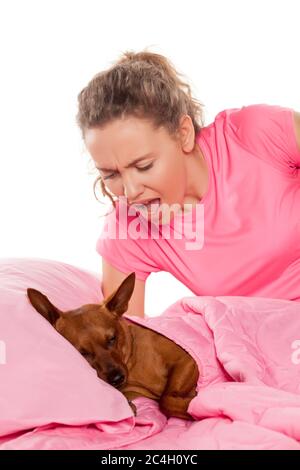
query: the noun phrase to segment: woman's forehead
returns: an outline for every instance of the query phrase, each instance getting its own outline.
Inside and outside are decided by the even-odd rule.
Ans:
[[[85,142],[87,147],[93,158],[97,163],[97,168],[103,170],[112,170],[113,165],[118,164],[129,168],[135,165],[140,160],[153,157],[158,149],[162,149],[166,144],[167,137],[159,130],[155,131],[151,126],[146,128],[142,126],[121,126],[120,123],[112,123],[111,126],[107,126],[103,129],[97,128],[90,129],[86,131]]]
[[[108,140],[111,146],[116,141],[128,141],[128,143],[140,140],[141,136],[145,139],[149,138],[153,139],[161,134],[161,129],[155,129],[152,124],[148,121],[132,117],[122,120],[120,119],[112,121],[104,126],[91,128],[85,131],[85,142],[88,144],[94,144],[101,140],[105,144]]]

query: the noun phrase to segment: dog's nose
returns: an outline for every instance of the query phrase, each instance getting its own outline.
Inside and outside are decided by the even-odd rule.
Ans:
[[[125,379],[125,375],[123,373],[119,372],[113,372],[115,373],[111,373],[108,377],[108,382],[115,387],[119,386],[123,383]]]

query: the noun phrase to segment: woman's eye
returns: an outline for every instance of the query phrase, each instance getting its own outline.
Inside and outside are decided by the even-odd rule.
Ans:
[[[153,164],[153,163],[150,164],[144,167],[139,167],[141,168],[137,167],[138,172],[139,171],[145,171],[151,168],[152,168]],[[113,173],[105,177],[103,177],[103,180],[112,179],[116,174],[117,173]]]
[[[105,180],[113,178],[115,175],[116,174],[112,174],[110,175],[109,175],[105,177],[103,177],[103,180]]]
[[[153,166],[153,163],[150,164],[144,167],[140,168],[137,167],[138,170],[141,171],[145,171],[149,169]]]

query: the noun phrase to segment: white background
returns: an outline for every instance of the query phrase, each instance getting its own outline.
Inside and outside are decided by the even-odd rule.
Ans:
[[[300,0],[205,0],[98,1],[90,0],[25,0],[1,0],[0,7],[0,104],[1,147],[0,152],[0,200],[1,206],[0,257],[36,257],[59,260],[101,273],[101,258],[94,249],[103,223],[101,216],[105,207],[94,199],[92,186],[96,175],[75,123],[78,93],[96,73],[110,66],[126,50],[138,51],[148,46],[151,51],[166,55],[180,72],[185,74],[196,96],[205,106],[205,126],[223,109],[257,103],[277,104],[300,110]],[[179,298],[193,293],[168,273],[160,272],[148,277],[146,295],[146,314],[155,315]]]

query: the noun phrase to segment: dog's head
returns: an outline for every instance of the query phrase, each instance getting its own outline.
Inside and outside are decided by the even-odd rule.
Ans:
[[[55,329],[63,336],[82,354],[92,367],[96,369],[99,378],[118,388],[126,383],[128,372],[125,362],[128,351],[128,344],[126,332],[120,321],[122,315],[128,310],[128,303],[134,290],[135,280],[135,273],[131,273],[111,295],[100,304],[86,304],[74,310],[63,312],[53,305],[46,296],[37,290],[31,288],[27,288],[27,295],[33,307],[52,324]]]

